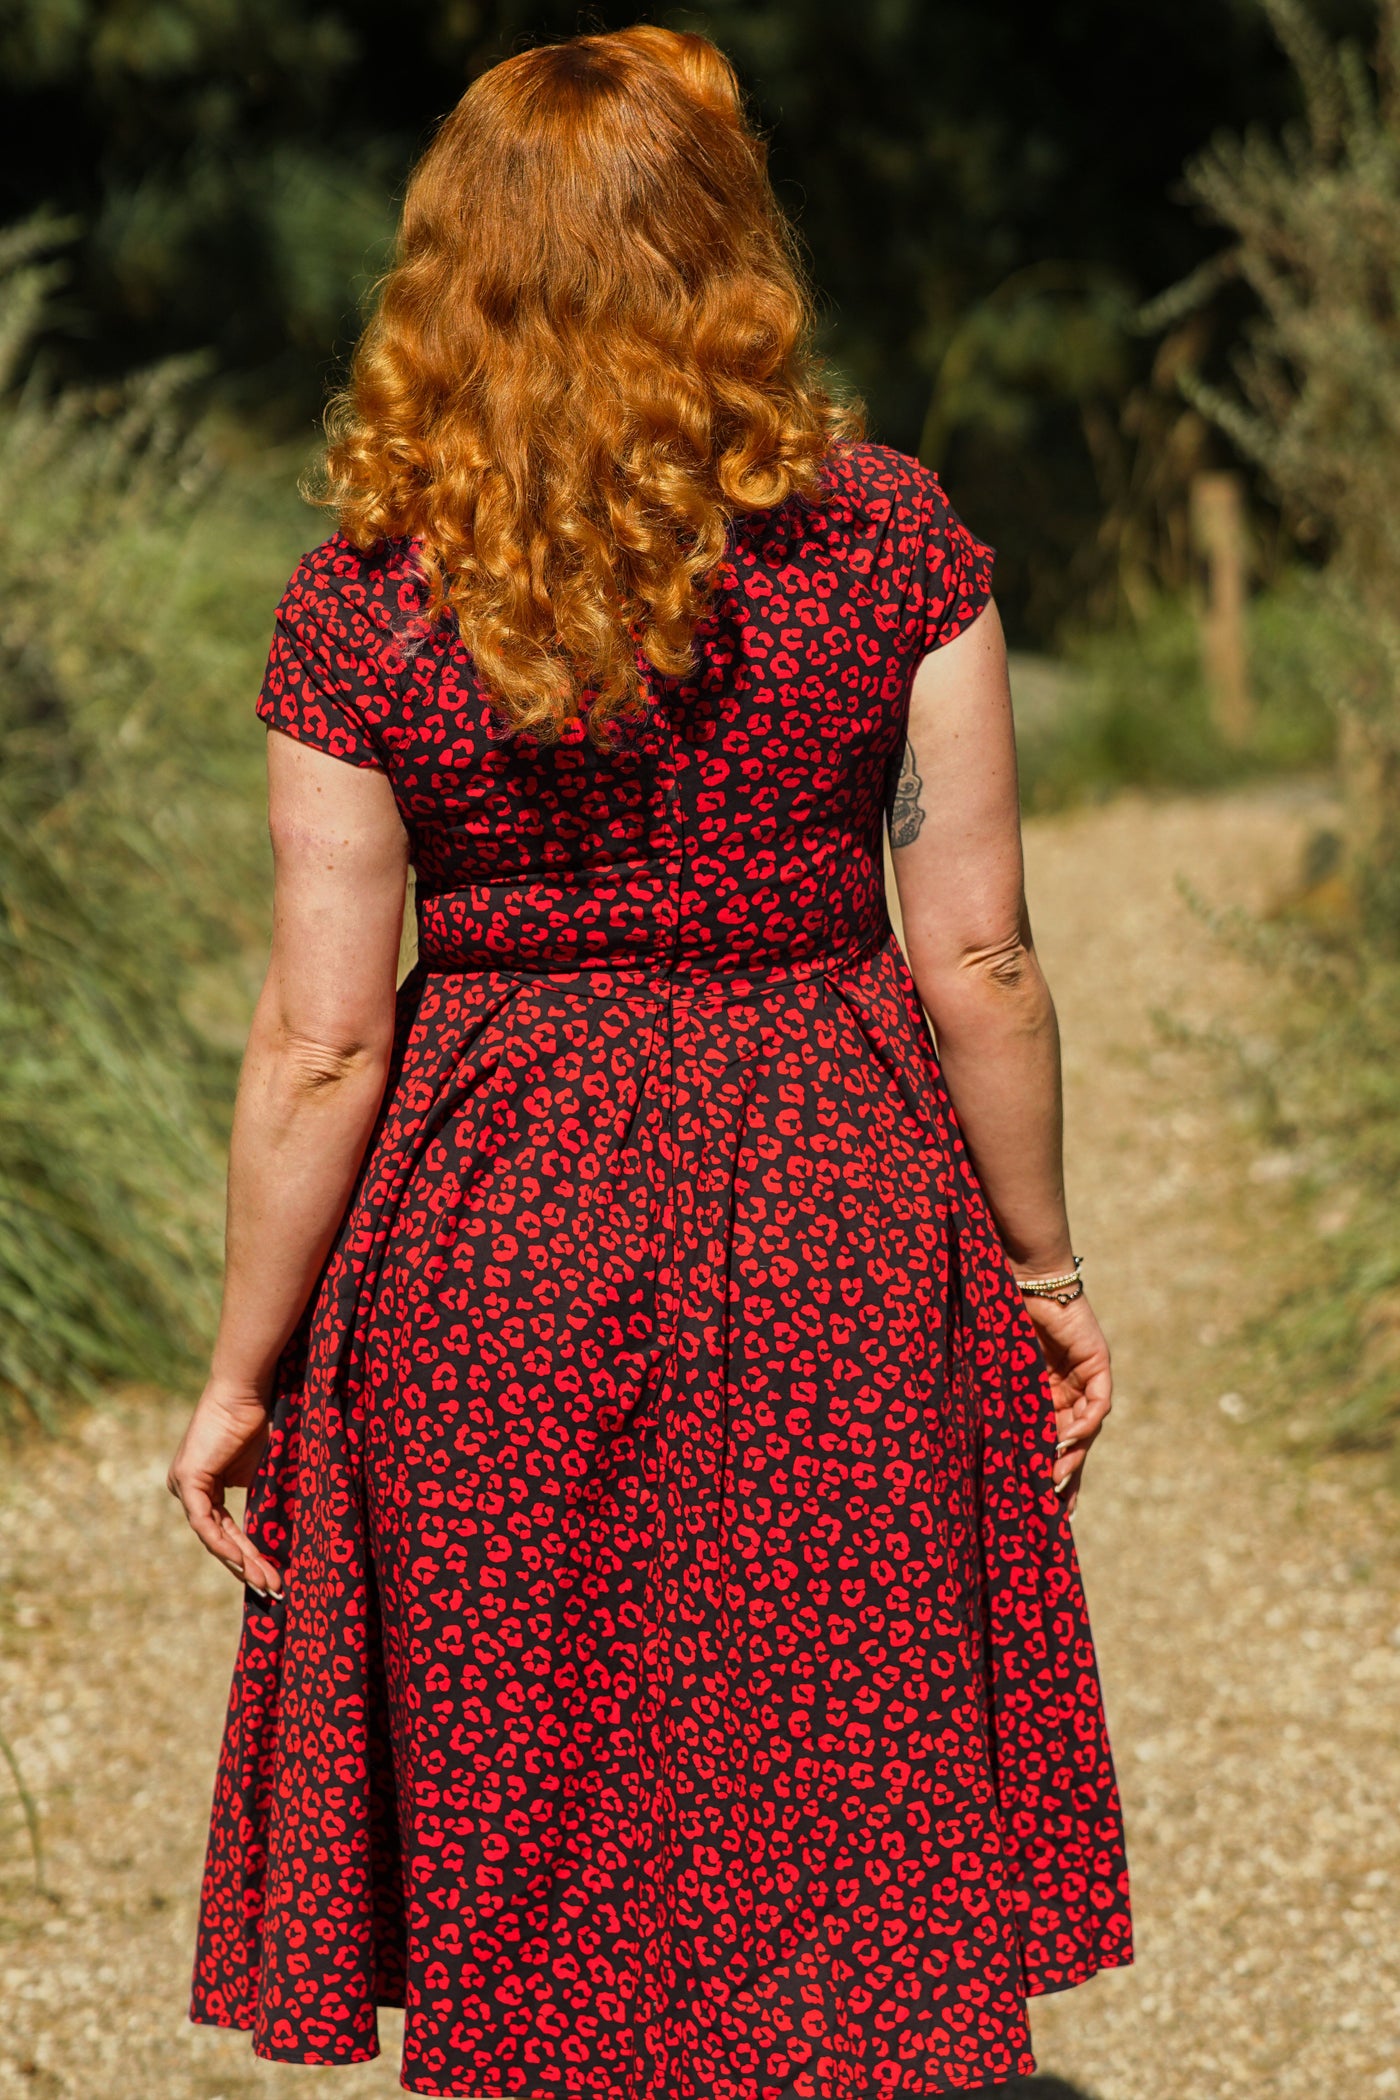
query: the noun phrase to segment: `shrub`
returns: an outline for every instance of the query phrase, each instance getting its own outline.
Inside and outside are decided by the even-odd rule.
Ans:
[[[1319,1443],[1344,1446],[1393,1444],[1400,1422],[1400,1087],[1394,1052],[1400,1037],[1400,0],[1377,0],[1372,62],[1351,43],[1333,44],[1300,0],[1260,0],[1300,82],[1306,119],[1278,142],[1262,134],[1219,140],[1188,169],[1189,192],[1233,237],[1214,271],[1155,302],[1158,319],[1178,316],[1229,273],[1253,290],[1257,312],[1238,343],[1233,390],[1184,376],[1183,390],[1270,478],[1294,527],[1326,552],[1311,652],[1343,721],[1340,742],[1347,817],[1339,854],[1351,905],[1327,923],[1266,940],[1260,950],[1279,983],[1277,1053],[1267,1076],[1265,1124],[1313,1163],[1308,1200],[1318,1205],[1298,1273],[1259,1338],[1276,1353],[1286,1387],[1311,1413]]]

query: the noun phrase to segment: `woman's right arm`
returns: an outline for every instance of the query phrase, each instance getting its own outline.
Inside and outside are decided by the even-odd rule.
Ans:
[[[394,1034],[396,978],[407,870],[407,839],[385,774],[342,761],[274,730],[268,736],[269,808],[275,867],[274,930],[268,973],[254,1016],[238,1090],[230,1151],[224,1295],[209,1378],[170,1469],[168,1483],[206,1549],[255,1589],[277,1592],[281,1573],[255,1549],[224,1506],[224,1489],[250,1480],[267,1439],[267,1394],[279,1354],[300,1316],[344,1215],[383,1096]]]
[[[1066,1274],[1073,1260],[1064,1193],[1059,1039],[1054,1005],[1035,951],[1025,902],[1015,746],[1004,640],[995,605],[990,603],[969,628],[922,660],[911,690],[906,746],[890,812],[891,851],[911,972],[934,1029],[942,1072],[969,1152],[1015,1273],[1023,1278]],[[1073,1509],[1085,1453],[1112,1405],[1108,1348],[1086,1296],[1064,1307],[1045,1297],[1024,1300],[1042,1338],[1054,1385],[1061,1444],[1054,1478]]]

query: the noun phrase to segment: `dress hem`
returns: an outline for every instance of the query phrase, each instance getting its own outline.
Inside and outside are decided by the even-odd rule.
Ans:
[[[257,2060],[298,2065],[308,2068],[336,2068],[375,2061],[384,2053],[378,2045],[366,2051],[332,2057],[304,2052],[299,2054],[272,2048],[259,2048],[255,2042],[251,2050]],[[477,2094],[409,2082],[400,2075],[399,2088],[421,2100],[559,2100],[555,2090],[541,2088],[539,2093]],[[1131,1950],[1122,1955],[1104,1956],[1064,1983],[1027,1991],[1027,1999],[1057,1995],[1082,1986],[1100,1974],[1133,1966],[1134,1955]],[[1005,2082],[979,2075],[968,2081],[923,2087],[919,2100],[938,2100],[938,2095],[981,2091],[990,2084]],[[252,2034],[256,2016],[220,2018],[190,2013],[191,2025]],[[1029,2051],[1010,2075],[1016,2078],[1034,2076],[1038,2065]],[[387,1996],[376,1999],[376,2010],[404,2010],[402,1998]],[[881,2089],[873,2082],[867,2085],[867,2093],[875,2094]],[[861,2095],[849,2095],[842,2100],[863,2100]]]
[[[416,2096],[416,2100],[558,2100],[550,2089],[541,2089],[535,2094],[485,2094],[449,2093],[440,2088],[410,2084],[400,2079],[401,2090]],[[979,2072],[970,2082],[923,2087],[913,2100],[938,2100],[941,2095],[960,2093],[982,2093],[988,2089],[989,2081]],[[1010,2076],[1017,2079],[1033,2076],[1037,2069],[1036,2058],[1028,2052],[1018,2060]],[[866,2100],[866,2095],[876,2095],[884,2090],[872,2081],[867,2084],[864,2094],[842,2094],[842,2100]],[[908,2095],[900,2095],[898,2100],[908,2100]],[[1006,2081],[998,2079],[993,2082],[999,2085]]]

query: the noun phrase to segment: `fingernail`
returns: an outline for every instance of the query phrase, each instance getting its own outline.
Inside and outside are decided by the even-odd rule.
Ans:
[[[258,1585],[245,1578],[246,1586],[251,1592],[265,1601],[269,1601],[269,1592]]]
[[[1074,1475],[1070,1474],[1054,1484],[1054,1491],[1057,1495],[1061,1495],[1071,1486]]]

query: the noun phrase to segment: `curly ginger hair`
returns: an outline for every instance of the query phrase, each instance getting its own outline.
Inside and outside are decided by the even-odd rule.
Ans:
[[[396,259],[357,348],[348,386],[328,410],[327,493],[345,535],[361,549],[393,536],[412,539],[430,585],[429,614],[449,608],[502,721],[548,743],[585,713],[590,737],[644,705],[643,659],[661,674],[686,675],[710,584],[727,551],[730,517],[820,495],[822,463],[834,442],[860,433],[860,411],[833,398],[811,349],[812,304],[729,62],[706,38],[642,26],[543,46],[509,58],[478,77],[442,125],[407,185]]]

